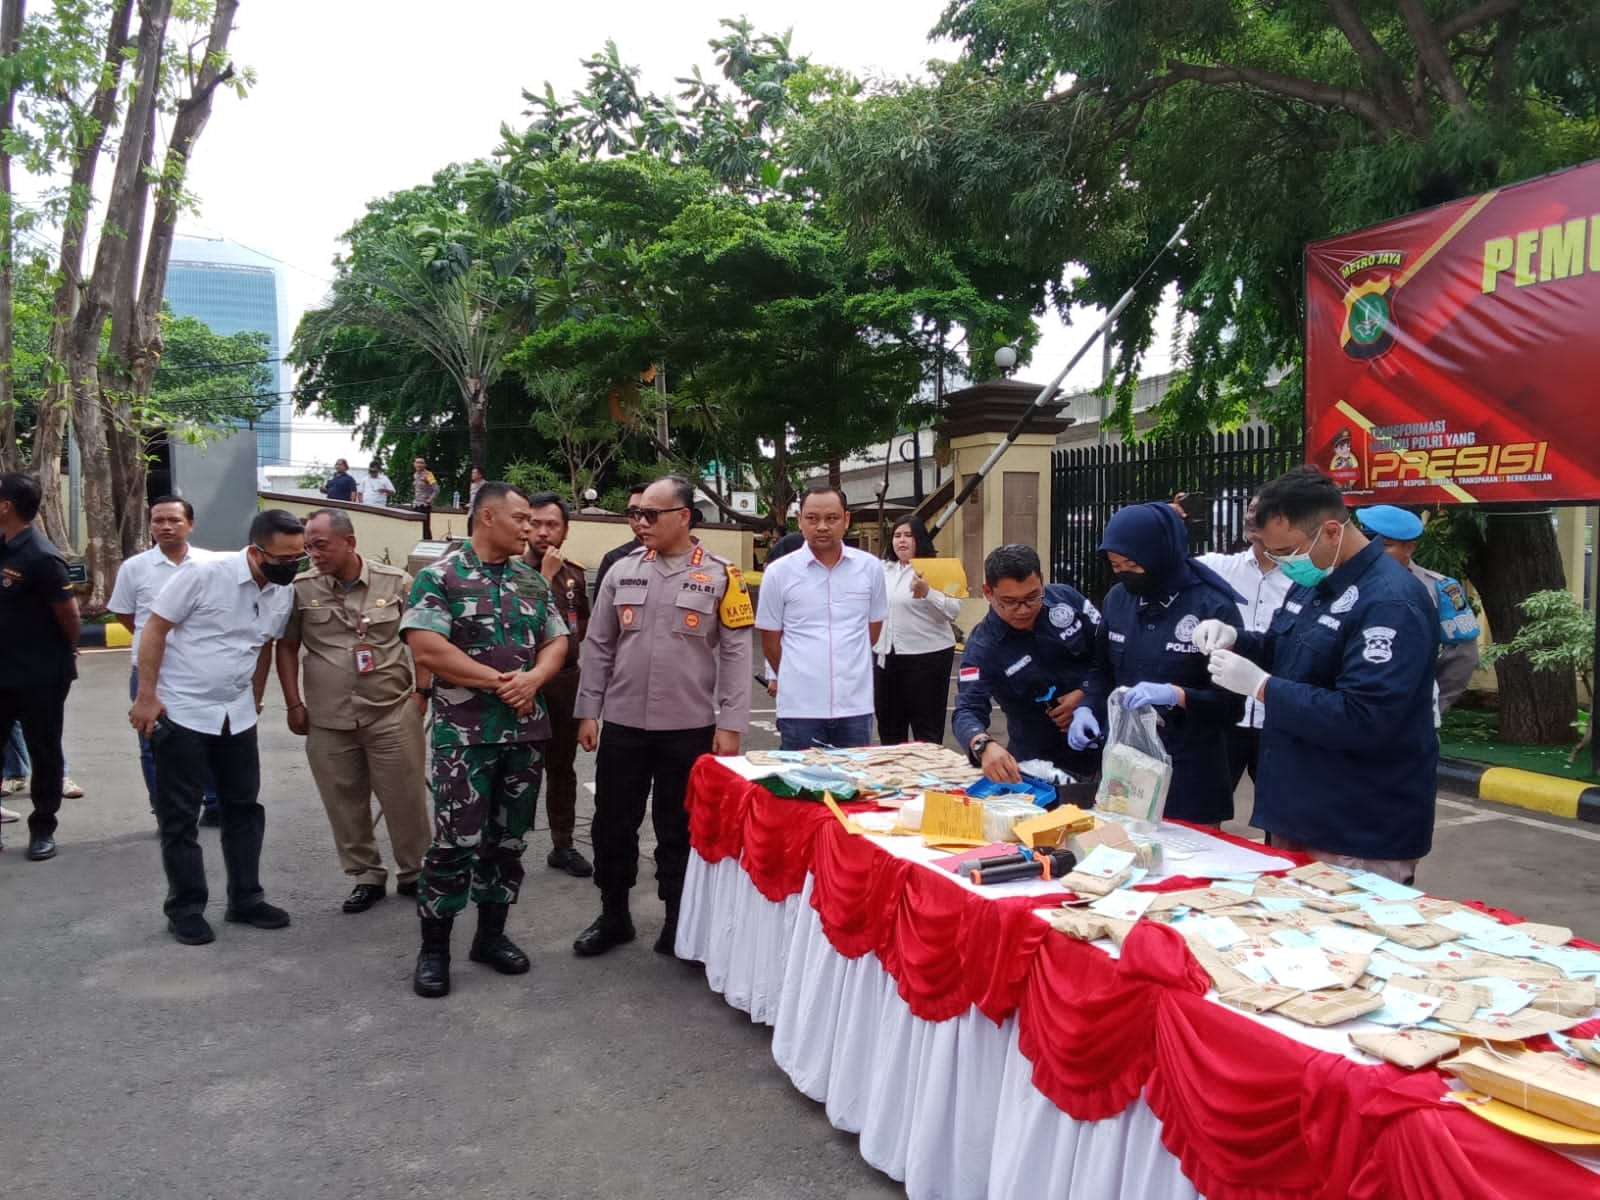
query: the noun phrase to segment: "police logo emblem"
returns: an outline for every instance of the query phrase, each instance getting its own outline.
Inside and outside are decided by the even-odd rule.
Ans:
[[[1069,604],[1063,603],[1050,607],[1048,614],[1051,624],[1058,628],[1064,629],[1071,625],[1077,615],[1075,609]]]
[[[1192,642],[1194,632],[1199,622],[1198,616],[1192,614],[1187,614],[1178,623],[1175,630],[1175,637],[1177,641],[1187,643]]]
[[[1396,630],[1388,627],[1368,627],[1361,632],[1365,642],[1362,656],[1366,661],[1377,664],[1391,662],[1393,651],[1393,642],[1396,636]]]
[[[1359,599],[1359,590],[1355,585],[1351,585],[1330,605],[1330,613],[1341,614],[1351,611]]]
[[[620,611],[620,622],[625,627],[631,627],[635,622],[636,617],[634,608],[630,606],[624,606]]]
[[[697,613],[692,612],[685,614],[684,623],[686,627],[692,629],[697,628],[700,623],[700,618]]]
[[[707,573],[696,571],[691,573],[690,578],[693,581],[699,583],[707,583],[711,582],[711,578]]]

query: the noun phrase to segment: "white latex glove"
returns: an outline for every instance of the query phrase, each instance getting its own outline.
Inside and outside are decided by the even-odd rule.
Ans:
[[[1209,654],[1215,651],[1231,647],[1237,642],[1237,631],[1233,626],[1213,617],[1198,622],[1191,636],[1191,642],[1199,652]]]
[[[1248,659],[1230,650],[1220,648],[1211,654],[1208,667],[1211,678],[1219,687],[1250,698],[1257,697],[1265,681],[1270,677],[1267,672]]]

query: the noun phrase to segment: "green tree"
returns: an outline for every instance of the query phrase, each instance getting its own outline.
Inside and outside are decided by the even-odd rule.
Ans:
[[[1178,295],[1181,368],[1160,412],[1162,431],[1196,431],[1241,420],[1252,408],[1288,426],[1301,420],[1302,254],[1306,241],[1583,160],[1600,147],[1600,11],[1584,0],[1397,0],[1392,4],[1299,0],[1263,7],[1238,0],[1108,6],[1091,0],[953,0],[937,31],[962,43],[961,60],[937,69],[932,83],[890,86],[863,100],[843,96],[818,107],[795,141],[836,208],[859,231],[911,246],[976,243],[1051,281],[1073,271],[1054,299],[1106,308],[1131,285],[1137,297],[1117,325],[1117,416],[1131,431],[1131,399],[1163,293]],[[1562,583],[1554,536],[1543,514],[1506,509],[1470,561],[1496,636],[1513,637],[1523,622],[1518,600]],[[1564,738],[1576,702],[1572,686],[1510,660],[1501,663],[1502,735],[1522,742]],[[1144,269],[1198,198],[1211,202],[1183,247]],[[1266,383],[1284,368],[1289,373],[1274,391]]]
[[[466,415],[470,464],[487,469],[491,394],[505,370],[506,355],[520,339],[537,306],[537,256],[549,247],[549,238],[524,195],[502,185],[490,166],[441,170],[429,186],[396,194],[370,205],[368,214],[342,238],[350,251],[340,262],[327,306],[307,313],[296,333],[291,359],[309,367],[350,328],[375,334],[414,361],[419,353],[453,382],[457,402]],[[303,403],[318,399],[316,381],[300,390]]]
[[[91,605],[104,600],[121,559],[141,546],[145,535],[145,414],[161,354],[161,302],[177,215],[186,201],[184,186],[189,156],[209,120],[217,90],[230,86],[242,95],[249,79],[226,56],[238,0],[60,0],[30,16],[23,0],[0,0],[0,192],[4,195],[0,237],[0,355],[0,461],[38,473],[46,493],[45,528],[54,541],[70,544],[55,498],[67,419],[81,448]],[[25,461],[18,429],[15,367],[17,250],[24,238],[36,245],[47,227],[60,231],[52,266],[42,393],[33,409]],[[27,210],[16,201],[18,170],[46,193],[42,207]],[[96,185],[112,128],[118,127],[111,179]],[[89,212],[102,192],[91,248]]]
[[[218,334],[196,318],[174,316],[169,306],[163,305],[161,329],[163,352],[153,378],[145,424],[164,423],[206,429],[261,419],[278,399],[272,389],[275,377],[269,357],[269,339],[266,333],[242,332],[229,335]]]

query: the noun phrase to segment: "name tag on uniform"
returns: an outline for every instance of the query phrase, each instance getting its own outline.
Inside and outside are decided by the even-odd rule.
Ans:
[[[355,669],[358,674],[365,674],[374,672],[377,666],[375,648],[370,645],[359,644],[352,647]]]

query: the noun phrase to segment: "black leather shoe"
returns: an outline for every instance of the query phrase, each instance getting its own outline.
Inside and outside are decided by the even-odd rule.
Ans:
[[[664,925],[655,943],[653,948],[656,953],[672,957],[676,957],[675,945],[677,928],[677,923],[675,919],[669,919]]]
[[[225,912],[225,920],[232,923],[246,924],[258,929],[269,930],[287,927],[290,923],[290,917],[287,912],[263,900],[243,909],[228,908]]]
[[[479,924],[469,952],[470,960],[492,966],[499,973],[510,975],[526,973],[532,965],[526,954],[503,934],[510,904],[479,904]]]
[[[202,945],[210,943],[214,940],[214,932],[202,914],[192,913],[169,918],[169,930],[177,942],[186,945]]]
[[[203,809],[198,820],[199,827],[215,828],[220,827],[220,814],[217,808]]]
[[[348,915],[367,911],[386,896],[385,885],[357,884],[342,905],[342,911]]]
[[[395,891],[397,896],[412,898],[416,898],[418,894],[418,881],[415,879],[397,883]]]
[[[31,838],[25,856],[30,861],[43,861],[55,857],[57,853],[56,844],[52,837],[39,836]]]
[[[448,917],[438,918],[425,916],[420,918],[421,946],[414,970],[413,989],[417,995],[427,998],[438,998],[447,995],[450,989],[449,963],[450,959],[450,941],[454,918]]]
[[[603,896],[603,909],[601,915],[584,930],[573,943],[576,955],[585,957],[602,955],[614,947],[633,940],[636,935],[628,909],[627,896],[624,892],[619,895]]]
[[[579,851],[572,847],[558,847],[551,850],[547,857],[547,866],[553,869],[562,870],[575,877],[586,878],[593,875],[593,867]]]

